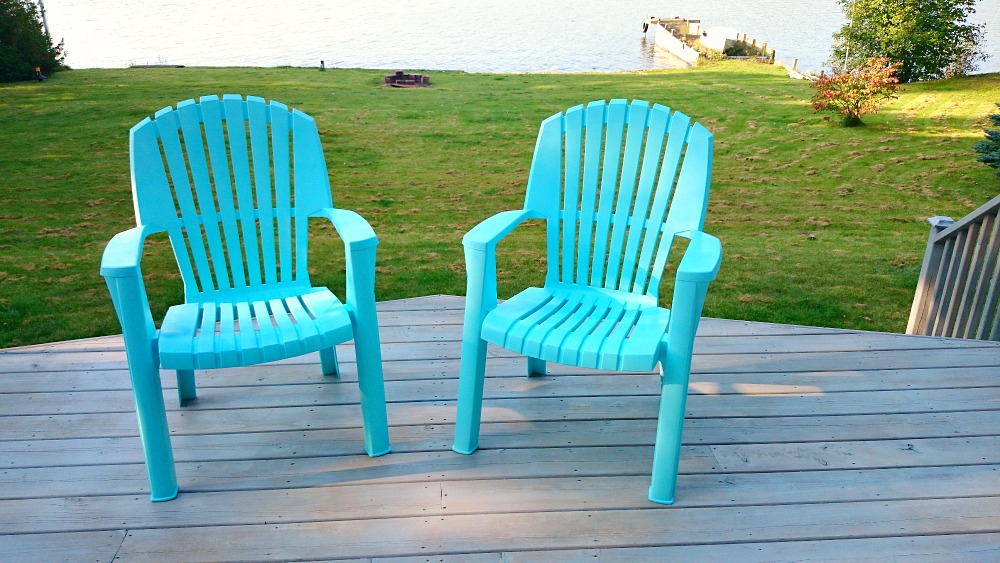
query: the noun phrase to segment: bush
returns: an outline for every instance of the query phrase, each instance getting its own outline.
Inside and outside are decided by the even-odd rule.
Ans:
[[[986,139],[973,146],[973,149],[980,153],[977,160],[999,170],[996,175],[1000,177],[1000,130],[988,129],[984,129]],[[992,121],[995,126],[1000,127],[1000,114],[992,114],[987,117]],[[1000,108],[1000,102],[996,105]]]
[[[37,5],[30,0],[0,0],[0,82],[11,82],[34,79],[37,75],[35,69],[39,68],[44,75],[50,75],[61,67],[64,58],[62,43],[53,47],[51,39],[44,31]]]
[[[810,84],[816,91],[812,97],[812,107],[817,111],[832,111],[840,114],[847,126],[862,125],[861,116],[867,113],[875,113],[880,105],[890,99],[896,98],[898,79],[896,75],[901,63],[892,63],[886,58],[869,58],[866,62],[845,72],[823,77]]]

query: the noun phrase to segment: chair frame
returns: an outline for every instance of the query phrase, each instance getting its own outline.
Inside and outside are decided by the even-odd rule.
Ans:
[[[478,448],[488,342],[503,346],[498,338],[487,338],[483,326],[498,309],[496,259],[496,244],[527,220],[542,219],[547,227],[548,266],[544,292],[590,292],[630,306],[653,308],[657,306],[660,281],[674,237],[690,239],[677,269],[668,326],[661,337],[654,335],[646,369],[660,368],[661,394],[649,499],[667,505],[674,501],[693,345],[709,283],[716,278],[723,251],[717,238],[702,232],[707,205],[712,161],[712,135],[699,124],[692,125],[686,115],[642,101],[611,100],[594,102],[552,115],[541,126],[529,175],[524,209],[501,212],[477,225],[463,237],[467,272],[467,287],[459,382],[454,451],[469,455]],[[622,227],[635,221],[632,193],[653,199],[649,219],[639,217],[663,238],[657,247],[654,239],[627,242]],[[607,369],[634,369],[611,357],[595,360],[592,354],[589,359],[562,363]],[[579,240],[589,236],[590,221],[607,230],[592,236],[595,249],[588,262]],[[544,375],[546,360],[526,353],[528,376]],[[635,259],[638,271],[617,273],[631,256],[644,256],[645,264]],[[582,180],[579,176],[580,163],[574,159],[577,152],[584,152]],[[591,218],[584,202],[588,200],[599,208]],[[613,216],[613,198],[604,193],[619,195]],[[580,228],[565,225],[567,217]],[[582,196],[574,193],[581,182]],[[608,248],[598,248],[610,239]]]
[[[153,502],[176,498],[178,487],[159,369],[175,369],[181,405],[196,398],[194,370],[248,365],[319,351],[323,375],[340,376],[334,345],[354,338],[364,427],[364,448],[370,456],[381,456],[390,450],[374,289],[377,237],[369,224],[356,212],[333,207],[327,170],[315,121],[303,112],[262,98],[229,95],[187,100],[144,119],[130,130],[130,157],[137,226],[115,235],[104,250],[101,266],[122,330]],[[233,341],[220,343],[216,335],[212,354],[174,352],[161,358],[161,333],[154,324],[140,266],[144,242],[150,234],[168,232],[184,282],[185,303],[243,303],[257,299],[274,302],[312,292],[333,298],[329,309],[349,321],[349,330],[339,328],[336,336],[303,335],[302,323],[285,327],[285,342],[271,342],[264,352],[260,334],[271,326],[238,331],[250,340],[240,343],[232,317],[220,320],[218,331],[229,331]],[[308,278],[307,258],[309,216],[329,219],[344,242],[347,278],[345,304],[341,304],[324,288],[314,288]],[[255,222],[272,224],[272,216],[278,232],[253,234]],[[272,190],[275,206],[261,204],[263,193]],[[196,202],[214,213],[191,213]],[[201,246],[192,241],[191,231],[202,231]],[[250,239],[261,241],[258,250],[251,249]],[[259,192],[254,199],[250,185]]]

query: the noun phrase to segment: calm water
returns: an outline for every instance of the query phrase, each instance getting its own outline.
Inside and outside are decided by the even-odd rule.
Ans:
[[[51,35],[65,39],[68,65],[76,68],[123,67],[132,64],[175,64],[191,66],[317,66],[322,59],[328,67],[460,70],[473,72],[620,71],[670,67],[673,61],[652,47],[652,34],[645,40],[640,25],[646,16],[701,18],[704,27],[725,26],[773,45],[780,60],[799,59],[799,68],[820,69],[828,56],[833,34],[844,22],[837,0],[702,0],[690,3],[643,0],[505,0],[498,2],[423,0],[383,0],[377,3],[337,0],[302,0],[285,4],[259,0],[173,1],[97,0],[46,0],[45,5]],[[993,55],[979,70],[1000,72],[1000,0],[979,0],[974,22],[987,23],[987,50]]]

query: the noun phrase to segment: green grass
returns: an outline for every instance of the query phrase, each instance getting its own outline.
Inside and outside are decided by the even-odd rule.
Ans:
[[[962,216],[996,195],[999,185],[990,168],[977,163],[972,150],[1000,93],[1000,74],[908,85],[899,98],[858,128],[844,128],[809,109],[809,86],[769,66],[722,62],[687,70],[616,74],[497,75],[432,72],[433,89],[389,89],[380,87],[383,71],[223,68],[84,70],[62,72],[43,83],[23,83],[0,88],[0,348],[121,332],[98,269],[102,249],[114,233],[134,225],[128,166],[128,129],[166,104],[206,94],[241,93],[277,99],[314,115],[319,125],[338,206],[357,210],[371,222],[380,238],[377,295],[380,300],[439,293],[465,294],[461,234],[495,211],[520,207],[538,123],[550,114],[581,102],[616,97],[648,99],[684,111],[716,134],[713,188],[706,229],[723,240],[725,255],[721,274],[709,293],[706,316],[900,332],[905,326],[928,231],[926,216]],[[501,297],[542,280],[545,267],[538,228],[528,228],[500,245]],[[180,281],[165,239],[148,243],[143,263],[155,318],[182,298]],[[329,225],[315,224],[310,259],[314,282],[343,293],[343,248]]]

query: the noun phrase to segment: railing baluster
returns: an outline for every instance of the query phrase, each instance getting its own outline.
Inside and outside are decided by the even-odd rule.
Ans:
[[[992,340],[1000,340],[1000,195],[957,222],[945,217],[934,217],[929,220],[932,226],[907,327],[907,333]]]
[[[969,314],[963,332],[955,335],[965,338],[977,338],[977,329],[988,312],[986,298],[992,270],[997,258],[998,244],[1000,240],[1000,222],[997,215],[986,215],[983,220],[977,244],[978,258],[977,267],[969,277],[970,289],[973,293],[969,299]]]

